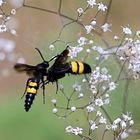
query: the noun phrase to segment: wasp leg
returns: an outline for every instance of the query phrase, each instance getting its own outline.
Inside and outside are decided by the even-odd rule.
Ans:
[[[45,105],[45,82],[43,76],[42,79],[42,83],[41,81],[42,85],[41,87],[43,88],[43,102]]]
[[[28,84],[30,80],[30,78],[29,78],[26,83],[25,91],[24,92],[22,96],[21,95],[21,99],[25,96]]]
[[[58,91],[58,81],[56,81],[56,95]]]

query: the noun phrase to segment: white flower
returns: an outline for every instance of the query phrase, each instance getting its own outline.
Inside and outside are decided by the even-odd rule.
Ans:
[[[109,85],[109,90],[111,91],[116,89],[116,86],[114,82],[110,82]]]
[[[106,23],[105,24],[101,26],[101,29],[104,31],[102,32],[112,31],[108,28],[113,25]]]
[[[102,99],[98,98],[96,99],[95,100],[95,105],[100,106],[98,107],[103,106],[103,104],[104,104]]]
[[[77,57],[77,54],[81,52],[83,49],[83,47],[71,47],[70,45],[69,56],[72,58]]]
[[[112,130],[115,131],[117,130],[118,126],[119,125],[114,124],[112,125],[111,126]]]
[[[76,111],[76,107],[74,105],[72,108],[71,106],[71,111],[74,112]]]
[[[101,116],[103,114],[99,111],[97,111],[96,116]]]
[[[96,20],[93,20],[93,22],[92,20],[90,24],[93,26],[97,25],[96,24]]]
[[[94,111],[94,107],[90,105],[91,106],[87,106],[86,108],[88,112],[89,113],[90,113]]]
[[[81,91],[81,85],[80,85],[76,83],[76,84],[73,85],[73,89],[76,91]]]
[[[78,127],[72,129],[72,133],[76,135],[81,134],[82,134],[83,129]]]
[[[121,139],[126,139],[129,135],[129,133],[128,133],[124,131],[124,132],[121,133]]]
[[[12,9],[11,12],[12,15],[15,15],[16,13],[16,9]]]
[[[104,124],[108,123],[107,122],[107,119],[101,116],[99,120],[99,123]]]
[[[83,8],[78,8],[77,11],[79,14],[80,15],[84,13],[84,12]]]
[[[64,89],[64,86],[61,84],[59,84],[59,89],[62,90]]]
[[[103,11],[104,12],[107,8],[108,7],[101,2],[96,5],[98,5],[98,9],[99,11]]]
[[[88,54],[92,51],[90,49],[86,49],[86,51]]]
[[[52,43],[49,47],[49,48],[52,52],[55,48],[55,47]]]
[[[87,0],[88,6],[91,6],[93,9],[94,5],[96,5],[96,0]]]
[[[129,115],[129,113],[126,114],[128,115],[122,114],[123,119],[126,121],[130,121],[132,119]]]
[[[52,99],[51,101],[54,105],[55,103],[56,105],[57,101],[56,99]]]
[[[86,33],[87,34],[92,33],[90,32],[94,29],[92,25],[85,25]]]
[[[82,93],[80,93],[78,97],[79,98],[81,98],[85,95]]]
[[[116,118],[118,119],[114,120],[113,124],[118,124],[122,121],[121,120],[120,118]]]
[[[58,109],[57,108],[53,108],[52,112],[54,113],[54,114],[58,112]]]
[[[82,46],[86,44],[87,38],[84,37],[80,37],[77,42],[78,42],[79,45]]]
[[[140,31],[139,29],[136,33],[137,37],[140,37]]]
[[[8,31],[7,30],[7,28],[5,24],[1,24],[0,27],[0,33]]]
[[[130,126],[134,124],[134,121],[132,120],[130,120],[129,123]]]
[[[114,38],[114,40],[118,40],[119,38],[119,37],[115,35]]]
[[[132,33],[131,29],[129,27],[125,26],[123,27],[122,25],[123,31],[123,33],[127,35],[131,35]]]
[[[73,129],[73,127],[71,126],[67,126],[65,129],[66,133],[71,133]]]
[[[93,131],[98,128],[98,127],[95,122],[93,122],[90,128],[92,131]]]
[[[121,121],[120,124],[121,128],[124,129],[128,126],[127,125],[125,121]]]
[[[17,34],[16,30],[12,29],[10,31],[11,34],[17,36]]]

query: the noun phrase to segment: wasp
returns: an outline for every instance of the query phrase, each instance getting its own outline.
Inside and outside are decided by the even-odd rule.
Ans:
[[[38,64],[34,66],[31,65],[18,63],[14,65],[14,69],[18,72],[25,72],[29,77],[29,78],[26,83],[26,87],[23,95],[21,98],[23,98],[26,93],[25,100],[24,108],[25,106],[25,111],[28,112],[31,107],[32,104],[37,93],[37,91],[39,88],[40,84],[42,84],[43,92],[43,100],[44,98],[43,102],[45,103],[45,78],[47,71],[48,66],[49,68],[49,62],[53,60],[56,56],[51,59],[48,61],[45,60],[40,51],[38,48],[35,48],[39,53],[41,57],[43,60],[43,62]]]
[[[64,51],[63,51],[58,55],[57,56],[53,65],[49,68],[47,74],[46,72],[47,79],[45,83],[46,84],[50,82],[56,82],[57,86],[57,89],[56,94],[58,90],[58,79],[60,79],[64,77],[65,77],[66,74],[75,74],[73,75],[80,74],[86,74],[91,73],[91,69],[90,65],[84,62],[80,61],[71,61],[67,62],[68,58],[69,51],[68,47],[69,47],[68,45]]]

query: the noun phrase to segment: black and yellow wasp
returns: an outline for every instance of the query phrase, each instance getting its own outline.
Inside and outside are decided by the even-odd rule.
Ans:
[[[30,78],[27,80],[26,85],[25,91],[22,97],[26,94],[25,101],[25,105],[24,105],[26,112],[28,112],[32,104],[36,94],[37,94],[37,90],[39,89],[40,84],[42,84],[43,91],[43,95],[45,98],[45,79],[44,79],[47,73],[47,69],[49,66],[49,62],[53,60],[56,56],[49,60],[50,61],[45,61],[45,60],[42,55],[39,49],[37,47],[36,49],[39,53],[41,57],[43,60],[43,62],[38,64],[35,66],[24,64],[18,63],[14,65],[14,69],[18,72],[26,72],[27,76],[28,74]],[[27,95],[26,93],[27,91]],[[43,99],[45,99],[44,97]],[[45,103],[45,100],[44,101]]]
[[[26,87],[25,91],[23,95],[23,96],[26,94],[25,101],[25,110],[28,111],[29,111],[30,108],[36,95],[40,85],[42,84],[43,92],[43,97],[45,97],[45,85],[49,83],[50,82],[56,82],[57,88],[58,91],[58,79],[65,77],[65,75],[70,73],[73,74],[84,74],[91,73],[91,66],[83,62],[77,61],[73,61],[67,62],[69,52],[68,47],[64,50],[64,51],[50,59],[49,61],[45,61],[40,51],[36,48],[43,60],[43,62],[34,66],[29,65],[25,64],[21,64],[17,63],[14,67],[16,71],[21,72],[25,72],[31,77],[27,80]],[[55,61],[51,67],[49,67],[49,62],[53,60],[54,58],[55,60]],[[26,93],[27,92],[27,95]]]

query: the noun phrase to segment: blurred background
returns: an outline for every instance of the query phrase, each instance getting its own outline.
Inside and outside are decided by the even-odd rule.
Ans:
[[[57,15],[21,6],[17,11],[16,15],[12,16],[10,22],[8,23],[10,28],[16,28],[17,35],[14,36],[7,32],[5,33],[0,33],[0,97],[0,140],[18,140],[16,139],[25,140],[43,140],[50,139],[55,140],[59,139],[76,140],[81,138],[74,136],[65,134],[65,127],[70,124],[77,124],[81,121],[78,122],[71,117],[67,119],[61,119],[55,116],[52,111],[51,99],[56,98],[55,92],[56,88],[55,84],[50,84],[46,86],[46,104],[42,104],[42,89],[39,90],[39,93],[35,100],[30,112],[26,113],[24,109],[24,99],[21,101],[21,97],[24,91],[26,82],[28,77],[24,74],[18,74],[13,69],[13,65],[17,62],[25,62],[32,65],[36,65],[42,61],[40,57],[37,53],[34,48],[37,47],[42,51],[45,58],[47,60],[65,48],[65,43],[61,42],[56,43],[55,51],[49,51],[49,45],[56,40],[64,23],[70,22],[68,19],[64,19]],[[121,26],[127,25],[129,24],[133,31],[140,30],[140,23],[139,12],[140,0],[113,0],[109,12],[107,22],[112,24],[111,28],[112,32],[105,33],[103,36],[110,46],[114,46],[113,37],[115,35],[122,36],[122,31]],[[140,81],[132,81],[130,86],[127,107],[128,112],[131,112],[135,122],[134,129],[140,129],[140,119],[139,102],[140,98],[139,87]],[[81,7],[86,8],[86,1],[82,0],[66,0],[62,2],[61,8],[61,12],[69,17],[75,19],[77,15],[77,8]],[[75,41],[78,38],[85,35],[85,31],[78,24],[71,24],[65,28],[61,35],[61,39],[67,42]],[[58,11],[59,4],[59,0],[42,0],[38,1],[34,0],[26,0],[25,4],[54,11]],[[111,113],[114,119],[118,114],[121,114],[122,92],[120,87],[112,97],[112,106],[106,109]],[[9,9],[16,8],[14,2],[18,2],[15,0],[7,0],[7,4],[3,7],[7,13]],[[61,83],[66,83],[70,81],[71,87],[74,80],[75,80],[73,76],[61,80]],[[87,24],[93,13],[89,12],[83,19],[83,23]],[[97,17],[99,24],[103,24],[106,12],[102,14]],[[100,38],[95,36],[96,43],[99,45],[104,45]],[[116,64],[113,62],[109,62],[110,69],[114,70]],[[139,135],[128,137],[128,140],[139,139]],[[81,127],[86,128],[86,123],[82,122]],[[94,138],[99,139],[98,135],[101,132],[97,132]],[[103,3],[108,4],[110,0],[104,0]],[[93,60],[88,59],[87,63],[93,63]],[[82,116],[75,116],[80,117],[82,120]],[[108,135],[108,140],[111,138]]]

